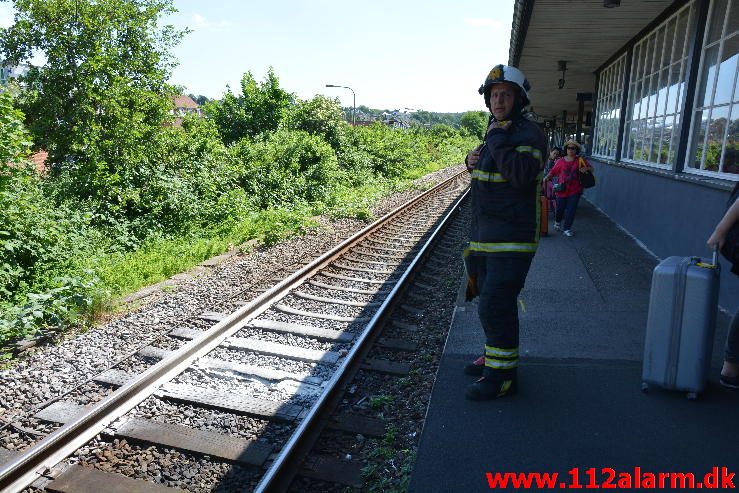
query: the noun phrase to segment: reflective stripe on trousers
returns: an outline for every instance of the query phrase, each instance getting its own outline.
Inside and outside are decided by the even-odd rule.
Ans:
[[[472,260],[483,263],[479,267],[480,277],[477,282],[480,289],[478,313],[486,337],[485,354],[485,373],[515,369],[518,364],[519,328],[518,309],[518,296],[524,284],[533,256],[506,257],[478,256]]]

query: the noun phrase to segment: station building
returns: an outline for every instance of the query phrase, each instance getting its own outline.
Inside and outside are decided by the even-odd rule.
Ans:
[[[697,255],[711,257],[705,242],[725,210],[726,201],[739,176],[739,0],[515,0],[508,64],[519,67],[531,82],[532,113],[548,133],[551,145],[560,145],[569,137],[584,143],[588,159],[593,163],[598,184],[583,196],[658,257]],[[720,305],[733,313],[739,306],[739,280],[724,260],[722,267]]]

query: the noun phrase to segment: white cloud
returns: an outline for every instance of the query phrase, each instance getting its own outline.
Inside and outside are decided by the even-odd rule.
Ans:
[[[503,24],[499,21],[494,19],[482,18],[465,18],[464,21],[465,24],[478,27],[483,27],[502,28]]]
[[[197,13],[192,14],[192,23],[188,26],[192,29],[196,31],[221,32],[228,31],[232,26],[231,22],[228,21],[212,22],[203,16]]]

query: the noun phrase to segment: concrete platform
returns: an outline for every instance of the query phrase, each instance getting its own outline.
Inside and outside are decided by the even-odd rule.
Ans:
[[[465,388],[475,379],[461,373],[465,363],[482,354],[484,340],[474,303],[465,303],[460,296],[440,366],[409,490],[415,492],[465,492],[490,491],[486,477],[487,472],[558,472],[567,487],[571,469],[580,467],[580,484],[587,485],[586,468],[596,467],[598,483],[607,480],[601,468],[633,473],[636,466],[644,472],[693,472],[699,480],[716,465],[739,473],[739,393],[720,387],[717,383],[728,319],[721,315],[715,339],[710,387],[697,401],[688,401],[682,393],[651,389],[647,395],[641,392],[641,362],[651,276],[657,261],[589,204],[582,200],[574,227],[576,235],[570,238],[555,234],[542,239],[521,297],[520,390],[517,396],[489,402],[472,402],[464,399]],[[734,482],[739,487],[739,475]]]

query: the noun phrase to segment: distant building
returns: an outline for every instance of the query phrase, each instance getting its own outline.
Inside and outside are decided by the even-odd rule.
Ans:
[[[31,155],[30,160],[34,165],[36,169],[39,174],[45,174],[48,170],[47,166],[48,152],[42,149],[36,152]]]
[[[369,126],[373,124],[376,120],[376,118],[370,114],[362,111],[361,110],[357,110],[355,115],[356,119],[355,126]],[[351,114],[349,114],[347,120],[347,121],[351,122]]]
[[[398,110],[394,110],[391,112],[382,112],[383,123],[391,127],[396,128],[410,128],[410,113],[403,111]]]
[[[169,113],[175,116],[173,126],[181,126],[183,117],[187,115],[196,115],[200,117],[203,116],[199,105],[194,100],[188,96],[181,95],[173,98],[173,108]]]

